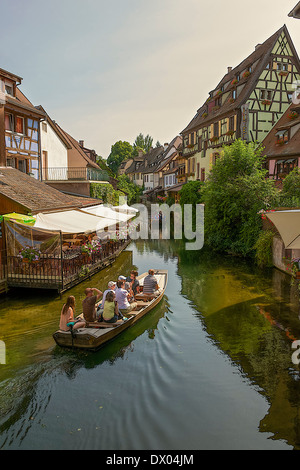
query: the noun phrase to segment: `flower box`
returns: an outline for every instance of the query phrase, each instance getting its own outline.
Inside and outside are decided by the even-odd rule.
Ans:
[[[231,85],[236,85],[238,82],[237,78],[236,80],[235,78],[233,81],[232,79]]]
[[[38,250],[32,247],[27,246],[20,251],[18,257],[19,258],[21,259],[23,263],[31,263],[38,262],[38,261],[40,258],[41,252]]]
[[[218,141],[219,139],[220,138],[215,136],[211,138],[210,137],[210,142],[212,142],[213,143]]]
[[[294,111],[293,111],[289,114],[288,118],[291,120],[293,120],[298,118],[298,113]]]
[[[265,100],[267,99],[263,100],[262,99],[262,104],[268,106],[270,106],[272,102],[269,100]]]
[[[278,74],[281,76],[286,76],[290,73],[287,71],[282,71]]]
[[[235,132],[236,131],[230,130],[228,131],[227,131],[225,135],[228,136],[233,136]]]
[[[243,78],[248,78],[251,74],[251,72],[247,71],[243,74]]]

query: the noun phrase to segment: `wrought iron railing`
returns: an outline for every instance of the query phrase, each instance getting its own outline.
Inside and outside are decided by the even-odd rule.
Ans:
[[[96,272],[118,254],[125,247],[129,240],[120,240],[116,241],[109,241],[102,244],[102,249],[90,255],[76,251],[73,254],[72,250],[63,254],[63,256],[57,255],[42,254],[38,261],[28,262],[16,256],[7,256],[7,278],[8,286],[13,287],[22,287],[37,288],[54,289],[60,291],[65,290],[87,278]]]
[[[98,169],[82,167],[84,168],[74,167],[69,168],[61,167],[56,167],[52,168],[43,168],[42,173],[44,181],[109,181],[109,176],[105,171]]]

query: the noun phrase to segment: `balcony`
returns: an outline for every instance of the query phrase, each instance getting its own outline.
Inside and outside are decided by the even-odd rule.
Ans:
[[[75,167],[67,168],[44,168],[42,171],[42,180],[48,185],[60,191],[77,196],[81,196],[90,197],[94,190],[95,185],[107,184],[109,183],[113,184],[111,180],[112,180],[106,172],[102,170],[93,168],[85,168]]]
[[[92,168],[87,168],[85,167],[81,168],[77,167],[69,168],[59,168],[44,168],[42,172],[43,177],[43,181],[48,182],[63,182],[68,181],[75,182],[85,181],[83,182],[92,181],[96,182],[103,181],[109,181],[109,175],[105,171],[99,170]]]

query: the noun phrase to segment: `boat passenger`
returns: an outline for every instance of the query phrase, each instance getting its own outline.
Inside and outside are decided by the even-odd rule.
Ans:
[[[143,289],[143,293],[149,295],[156,297],[161,293],[162,289],[160,289],[158,283],[157,279],[154,275],[154,271],[153,269],[149,269],[148,274],[145,278],[144,281]]]
[[[140,287],[138,279],[137,281],[138,272],[134,270],[133,269],[130,273],[130,277],[129,277],[125,280],[130,283],[131,289],[134,295],[138,294],[140,291]]]
[[[83,313],[84,319],[88,322],[95,322],[96,320],[96,311],[98,306],[97,303],[100,299],[102,295],[101,291],[95,288],[88,288],[84,291],[86,296],[82,303]]]
[[[106,296],[108,292],[114,292],[116,287],[116,282],[112,281],[109,281],[108,284],[108,288],[104,291],[101,304],[99,306],[96,313],[96,317],[98,318],[98,321],[101,321],[104,307],[104,303],[106,299]]]
[[[103,317],[103,321],[109,323],[114,323],[119,319],[117,302],[115,300],[115,294],[113,291],[109,291],[106,296],[105,303],[104,301]]]
[[[63,331],[70,331],[72,326],[73,330],[76,330],[74,329],[84,328],[86,325],[85,321],[76,321],[74,317],[75,309],[75,297],[73,296],[69,296],[67,300],[62,309],[61,313],[59,329]]]
[[[115,297],[118,304],[118,307],[122,315],[126,315],[137,307],[137,303],[135,302],[130,303],[129,300],[130,295],[128,291],[125,288],[125,280],[121,280],[117,282],[117,287],[115,293]]]

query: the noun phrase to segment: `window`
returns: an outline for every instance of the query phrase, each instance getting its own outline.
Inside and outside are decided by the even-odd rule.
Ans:
[[[14,132],[14,116],[11,114],[5,114],[5,130],[7,131]]]
[[[278,145],[282,145],[289,141],[289,135],[288,130],[282,130],[278,132],[277,132],[276,136],[277,140],[276,142]]]
[[[205,180],[205,168],[202,168],[201,171],[201,181],[204,182]]]
[[[23,134],[24,134],[24,118],[22,117],[17,116],[16,119],[16,130],[15,128],[16,133]]]
[[[271,101],[273,96],[273,92],[269,90],[260,90],[260,99],[263,100],[269,100]]]
[[[18,167],[19,171],[24,172],[22,173],[27,173],[26,168],[26,160],[19,160],[18,163]]]
[[[46,122],[42,122],[42,128],[43,132],[47,133],[47,123]]]
[[[237,97],[237,92],[238,91],[234,90],[232,92],[232,98],[234,101]]]
[[[11,96],[15,96],[13,94],[13,86],[11,84],[7,84],[6,82],[5,87],[5,93]]]
[[[235,120],[234,116],[231,116],[229,119],[229,127],[228,131],[234,131],[235,129]]]
[[[214,137],[219,137],[219,123],[214,123]]]

